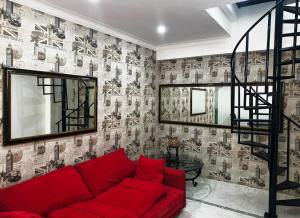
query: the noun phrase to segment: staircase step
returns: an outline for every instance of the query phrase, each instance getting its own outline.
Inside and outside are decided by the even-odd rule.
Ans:
[[[266,123],[264,122],[273,122],[271,120],[267,119],[234,119],[234,121],[241,122],[254,122],[258,123],[262,122]]]
[[[72,119],[84,119],[86,117],[75,117],[69,116],[65,118]]]
[[[269,154],[262,150],[254,152],[253,151],[253,155],[257,157],[266,161],[269,161],[270,159],[270,158]]]
[[[278,64],[281,65],[288,65],[293,64],[293,59],[287,59],[289,60],[285,60]],[[295,58],[295,63],[300,63],[300,58]]]
[[[249,131],[244,130],[246,131],[237,131],[233,130],[232,133],[244,134],[249,135],[253,134],[254,135],[268,135],[268,136],[272,134],[269,132],[268,131],[266,128],[265,131],[251,131],[253,132]]]
[[[284,6],[283,9],[285,11],[291,13],[300,15],[300,12],[299,7],[297,11],[296,7],[290,6]]]
[[[295,49],[293,48],[297,48],[294,50],[300,50],[300,45],[298,45],[294,47],[293,46],[291,47],[287,47],[279,49],[283,52],[288,51],[292,51]]]
[[[246,107],[242,106],[240,106],[246,110],[257,109],[267,109],[272,108],[272,105],[265,105],[263,106],[244,106]]]
[[[298,206],[296,207],[300,206],[300,199],[290,199],[288,200],[277,200],[277,204],[279,205],[288,206]]]
[[[281,22],[286,23],[292,24],[296,23],[296,20],[295,19],[288,19],[284,20]],[[297,23],[300,24],[300,19],[299,20],[298,18]]]
[[[261,123],[254,123],[256,122],[252,123],[254,126],[269,126],[271,124]]]
[[[265,113],[253,112],[254,115],[264,115],[271,116],[271,114],[269,113]]]
[[[58,85],[48,84],[39,84],[36,86],[40,86],[53,87],[62,87],[62,85]]]
[[[240,108],[248,110],[247,109],[247,108],[252,109],[268,109],[272,107],[271,105],[269,106],[263,106],[265,107],[258,106],[260,107],[256,106],[252,106],[250,107],[251,106],[246,106],[246,107],[242,105],[240,106],[235,105],[234,108]]]
[[[289,76],[285,76],[277,77],[271,76],[267,78],[274,80],[275,79],[285,80],[286,79],[293,79],[296,77],[291,75]]]
[[[247,91],[246,95],[255,95],[253,94],[260,95],[272,95],[275,93],[271,92],[267,92],[269,93],[263,92],[261,92],[249,93]]]
[[[71,126],[78,127],[84,127],[87,125],[81,124],[66,124],[66,126],[73,127]]]
[[[277,189],[278,191],[283,190],[292,189],[299,188],[300,186],[300,184],[295,182],[286,180],[286,181],[283,182],[278,184],[277,187]]]
[[[265,148],[269,148],[269,146],[268,145],[256,142],[248,141],[240,141],[239,144],[247,145],[255,147]]]
[[[293,33],[282,33],[281,36],[284,37],[289,37],[300,36],[300,32],[295,33],[291,32]]]

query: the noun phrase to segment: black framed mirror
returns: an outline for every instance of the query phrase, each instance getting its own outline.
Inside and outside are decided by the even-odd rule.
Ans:
[[[8,68],[3,68],[3,136],[4,146],[44,139],[70,135],[81,133],[97,132],[97,78],[92,77],[36,71],[22,69]]]
[[[210,83],[208,84],[164,84],[159,86],[159,123],[171,124],[188,125],[222,128],[230,128],[231,124],[231,83]],[[252,86],[257,86],[258,91],[263,89],[266,84],[258,82],[254,82],[248,84]],[[249,118],[249,111],[243,110],[241,113],[241,117],[245,119]],[[194,106],[198,113],[193,112],[193,104],[201,105],[201,107]],[[249,128],[249,123],[242,123],[244,129]],[[193,96],[195,91],[198,92],[194,98]],[[259,119],[265,119],[262,115]],[[237,94],[235,101],[238,101]],[[270,84],[270,90],[273,88]],[[243,102],[242,96],[240,101]]]

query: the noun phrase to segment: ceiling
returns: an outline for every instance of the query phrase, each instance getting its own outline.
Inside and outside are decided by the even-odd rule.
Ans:
[[[82,17],[103,25],[108,26],[123,33],[134,37],[154,46],[179,43],[204,39],[228,36],[228,33],[221,27],[217,21],[210,16],[206,9],[218,6],[223,6],[227,4],[237,2],[237,0],[98,0],[40,0],[49,5],[54,6]],[[164,36],[157,34],[156,29],[158,25],[166,25],[167,31]]]

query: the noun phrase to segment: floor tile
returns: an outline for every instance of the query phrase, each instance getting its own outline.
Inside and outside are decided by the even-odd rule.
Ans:
[[[263,217],[263,214],[267,211],[268,205],[268,191],[252,188],[245,186],[202,178],[197,178],[198,186],[194,187],[191,183],[187,182],[187,206],[178,218],[219,218],[238,218]],[[278,218],[300,218],[300,208],[286,207],[282,207],[278,206]],[[279,199],[285,199],[290,197],[289,195],[279,194]]]

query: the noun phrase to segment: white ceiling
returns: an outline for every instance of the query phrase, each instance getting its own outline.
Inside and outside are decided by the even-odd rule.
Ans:
[[[92,3],[88,0],[39,0],[46,3],[90,20],[103,25],[108,26],[123,33],[134,37],[154,46],[178,43],[190,41],[228,36],[228,33],[204,10],[206,9],[218,6],[222,6],[227,4],[236,2],[238,0],[101,0],[97,3]],[[156,29],[159,24],[165,25],[169,31],[162,37],[157,34]]]

